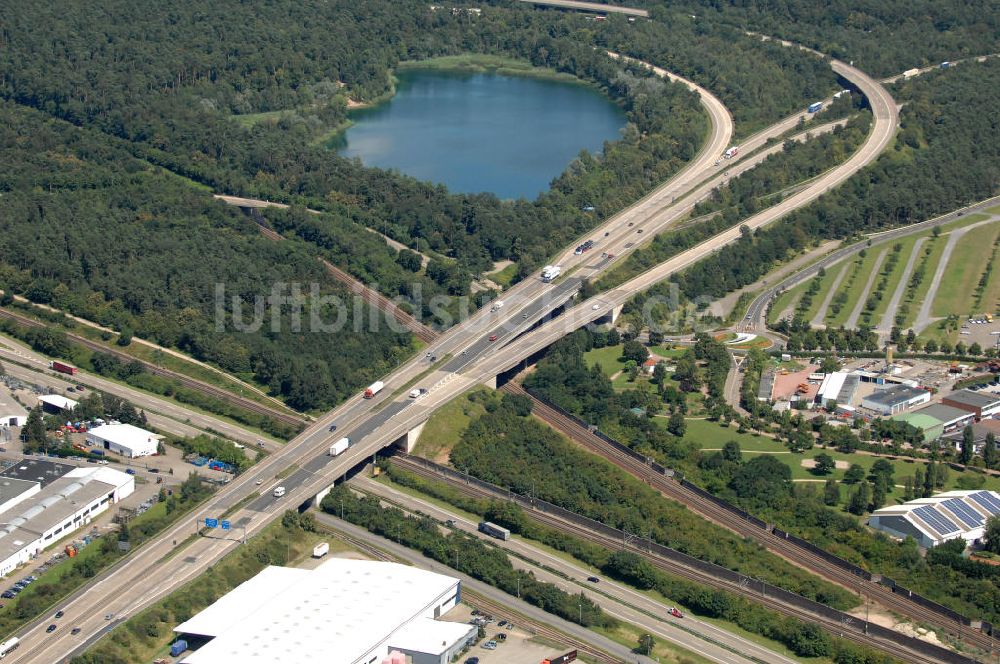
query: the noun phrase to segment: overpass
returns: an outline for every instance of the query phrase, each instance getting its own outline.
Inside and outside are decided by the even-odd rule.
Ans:
[[[632,8],[616,5],[611,5],[595,2],[588,2],[577,0],[517,0],[538,6],[553,7],[563,9],[569,9],[586,12],[602,14],[609,13],[617,13],[635,17],[648,17],[649,13],[647,10]]]
[[[496,377],[567,333],[613,312],[637,293],[739,238],[738,228],[680,254],[618,288],[569,309],[563,315],[531,329],[578,293],[584,279],[596,276],[614,262],[611,257],[594,258],[568,250],[558,259],[567,275],[552,285],[533,278],[520,283],[504,295],[505,306],[499,311],[482,310],[435,339],[427,348],[436,361],[421,357],[411,359],[385,379],[387,387],[377,398],[366,400],[357,395],[323,417],[285,447],[230,483],[204,507],[185,517],[165,533],[126,558],[64,604],[67,617],[87,635],[98,635],[108,627],[103,615],[130,616],[192,580],[246,537],[258,532],[287,509],[315,502],[352,468],[391,444],[409,448],[422,425],[436,409],[477,384],[495,381]],[[674,202],[712,173],[732,134],[732,121],[722,105],[706,91],[696,87],[714,125],[706,146],[692,164],[632,207],[610,218],[589,236],[601,238],[602,246],[627,252],[647,241],[694,198]],[[843,165],[818,178],[804,190],[748,221],[757,228],[814,199],[870,162],[886,146],[896,127],[895,107],[884,90],[858,71],[834,62],[868,95],[875,112],[875,124],[865,145]],[[44,637],[44,624],[41,619],[23,632],[24,644],[10,656],[14,662],[54,662],[80,648],[81,642],[66,631]],[[226,512],[239,536],[195,538],[179,555],[171,555],[177,542],[187,540],[206,518],[218,517]],[[330,442],[347,435],[355,444],[339,457],[326,456]],[[413,386],[428,387],[427,395],[412,401],[404,395]],[[286,488],[286,497],[276,499],[271,491],[278,484]],[[336,423],[336,434],[328,429]]]

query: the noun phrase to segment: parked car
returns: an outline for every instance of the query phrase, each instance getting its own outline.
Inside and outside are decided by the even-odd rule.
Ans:
[[[498,647],[498,643],[493,640],[489,640],[482,644],[481,648],[489,650],[494,650]]]
[[[477,657],[470,657],[465,660],[465,664],[479,664],[479,658]]]

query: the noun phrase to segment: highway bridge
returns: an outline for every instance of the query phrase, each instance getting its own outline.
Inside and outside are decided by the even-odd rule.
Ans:
[[[603,14],[614,13],[637,17],[648,17],[650,13],[646,10],[626,7],[595,2],[588,2],[576,0],[520,0],[518,1],[545,7],[553,7],[563,9],[569,9],[591,13]]]
[[[24,645],[9,657],[15,662],[53,663],[81,648],[86,639],[107,630],[104,614],[128,617],[199,576],[209,566],[290,508],[317,502],[348,470],[393,444],[409,448],[433,411],[479,383],[494,384],[497,377],[568,333],[602,317],[613,316],[630,297],[738,239],[739,229],[730,230],[685,252],[608,293],[590,299],[545,322],[578,292],[584,279],[600,275],[614,260],[591,253],[576,254],[570,248],[557,260],[567,275],[553,284],[530,278],[509,290],[499,311],[482,310],[438,337],[427,348],[429,356],[413,358],[385,379],[387,387],[376,398],[365,400],[358,395],[322,417],[294,440],[229,484],[212,500],[107,572],[65,604],[66,617],[83,632],[75,637],[67,631],[45,636],[42,620],[23,631]],[[677,211],[695,199],[683,195],[715,174],[715,164],[732,136],[732,120],[714,96],[688,82],[697,89],[714,127],[706,146],[693,163],[637,204],[607,220],[587,237],[598,238],[605,253],[625,254],[647,240],[678,216]],[[871,162],[889,143],[897,125],[896,106],[883,88],[859,71],[834,60],[831,66],[867,95],[876,118],[870,135],[858,152],[790,198],[748,220],[747,225],[756,229],[811,201]],[[235,527],[228,539],[209,535],[192,540],[178,555],[170,555],[177,543],[187,540],[205,520],[225,513]],[[332,439],[349,436],[355,444],[339,457],[326,456]],[[788,119],[756,137],[761,143],[788,130]],[[428,393],[418,400],[405,397],[412,386],[427,387]],[[271,490],[280,484],[287,494],[276,499]]]

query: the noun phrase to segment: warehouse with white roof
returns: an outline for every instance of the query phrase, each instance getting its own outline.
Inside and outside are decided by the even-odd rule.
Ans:
[[[161,436],[130,424],[105,424],[89,430],[86,435],[86,440],[90,445],[104,449],[129,458],[152,456],[156,454]]]
[[[91,521],[95,516],[134,492],[134,479],[131,475],[106,467],[76,467],[27,459],[17,469],[22,477],[32,473],[36,467],[45,475],[37,480],[20,479],[6,475],[0,476],[0,490],[10,492],[17,490],[21,493],[0,504],[0,575],[6,575],[38,553]],[[52,476],[53,471],[61,473],[58,477]]]
[[[971,543],[983,537],[987,518],[1000,514],[1000,496],[997,492],[980,490],[956,490],[937,494],[928,498],[922,498],[899,505],[882,508],[873,512],[868,522],[871,527],[898,538],[913,537],[921,547],[929,548],[960,537]]]
[[[173,630],[193,643],[208,641],[182,659],[182,664],[238,664],[255,661],[279,663],[323,662],[327,664],[368,664],[381,661],[393,649],[411,657],[413,664],[447,664],[477,636],[478,627],[462,622],[451,622],[437,619],[460,603],[460,583],[458,579],[396,563],[341,559],[332,559],[312,570],[270,566]]]

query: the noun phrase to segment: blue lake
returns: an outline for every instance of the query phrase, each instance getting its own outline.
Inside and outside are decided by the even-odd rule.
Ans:
[[[598,153],[606,140],[617,140],[626,118],[622,110],[594,89],[569,82],[485,73],[458,73],[416,69],[400,72],[396,94],[387,103],[350,113],[354,123],[330,145],[344,156],[360,158],[365,165],[396,170],[416,178],[442,184],[456,192],[491,192],[502,198],[533,198],[549,188],[550,182],[562,173],[583,148]]]

